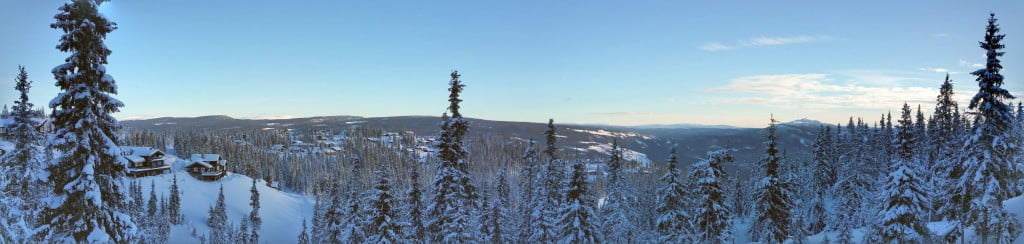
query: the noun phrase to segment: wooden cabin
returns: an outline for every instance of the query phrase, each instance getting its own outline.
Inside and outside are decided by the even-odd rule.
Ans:
[[[123,146],[122,151],[128,162],[127,166],[126,175],[129,176],[136,177],[158,175],[169,171],[171,167],[166,164],[163,151],[150,147]]]
[[[185,167],[187,171],[193,176],[201,180],[214,181],[226,176],[226,160],[222,158],[219,154],[192,154],[189,162]]]

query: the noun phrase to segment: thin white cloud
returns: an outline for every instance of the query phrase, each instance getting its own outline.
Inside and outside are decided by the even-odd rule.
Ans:
[[[942,68],[924,67],[926,68],[921,68],[918,70],[934,72],[939,73],[946,73],[950,72],[948,69]]]
[[[803,36],[785,37],[760,37],[742,41],[740,43],[744,46],[768,46],[783,45],[827,41],[831,40],[832,38],[828,36],[813,36],[801,35]]]
[[[711,92],[735,94],[723,102],[738,104],[754,104],[781,108],[798,109],[887,109],[895,107],[904,102],[915,104],[933,104],[938,88],[914,86],[878,85],[873,86],[852,84],[848,81],[844,82],[837,82],[828,74],[813,73],[809,74],[795,74],[763,75],[742,77],[731,80],[728,85],[711,89]]]
[[[722,44],[723,43],[715,42],[711,42],[713,43],[708,43],[701,47],[701,49],[711,52],[715,52],[729,50],[734,49],[735,47]]]
[[[960,61],[959,59],[959,65],[963,67],[982,68],[984,67],[984,64],[978,63],[974,63],[966,61],[961,59]]]
[[[937,73],[955,74],[959,74],[961,72],[951,71],[949,69],[936,67],[925,67],[923,68],[919,68],[919,70],[924,71],[932,72]]]
[[[746,47],[773,46],[784,45],[818,42],[829,41],[833,39],[831,36],[819,35],[799,35],[801,36],[778,37],[760,37],[737,41],[736,44],[724,44],[720,42],[710,42],[700,47],[705,51],[714,52],[730,50]]]

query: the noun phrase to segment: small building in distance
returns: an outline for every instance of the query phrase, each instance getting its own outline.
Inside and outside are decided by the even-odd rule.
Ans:
[[[188,172],[193,176],[201,180],[214,181],[226,176],[226,161],[218,154],[191,154],[190,161],[185,167],[187,172]]]
[[[127,176],[136,177],[158,175],[169,171],[171,167],[166,164],[163,151],[150,147],[128,146],[122,146],[121,148],[124,156],[128,161],[126,173]]]

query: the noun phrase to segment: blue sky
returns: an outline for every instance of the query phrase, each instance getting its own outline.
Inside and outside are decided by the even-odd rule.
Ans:
[[[844,123],[849,116],[862,116],[869,121],[907,101],[930,110],[945,72],[950,72],[962,101],[973,95],[977,85],[969,74],[984,59],[978,45],[988,13],[995,11],[1006,36],[1007,55],[1003,58],[1008,89],[1024,96],[1021,64],[1024,60],[1024,4],[1020,1],[767,1],[457,1],[139,1],[117,0],[105,4],[101,11],[120,25],[106,40],[113,52],[107,69],[117,81],[125,108],[115,116],[123,119],[220,114],[243,118],[294,117],[326,115],[386,116],[399,115],[441,115],[446,105],[448,72],[458,68],[466,84],[464,114],[471,117],[499,120],[544,122],[548,117],[564,123],[595,123],[625,125],[689,123],[763,126],[771,113],[781,120],[807,118]],[[17,64],[25,65],[36,84],[30,98],[43,105],[57,93],[50,70],[67,56],[54,48],[60,34],[48,26],[62,1],[13,1],[0,10],[0,54],[0,100],[14,100],[13,81]]]

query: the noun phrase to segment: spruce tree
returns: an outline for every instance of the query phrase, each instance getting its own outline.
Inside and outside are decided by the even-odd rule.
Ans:
[[[910,107],[905,103],[902,110],[902,115],[897,128],[897,153],[894,164],[895,170],[887,176],[884,189],[881,196],[881,204],[878,221],[881,240],[888,243],[927,243],[930,233],[925,224],[927,210],[929,209],[927,196],[928,190],[923,179],[915,171],[916,159],[914,130]]]
[[[159,210],[156,192],[155,191],[155,181],[151,181],[151,190],[147,206],[147,212],[148,216],[156,216]]]
[[[169,205],[167,209],[169,218],[171,224],[182,224],[181,201],[181,193],[179,187],[177,183],[176,174],[172,175],[172,184],[170,190]]]
[[[15,240],[28,240],[31,226],[34,226],[37,211],[41,207],[39,201],[46,192],[44,180],[39,178],[45,163],[41,158],[44,153],[41,143],[44,137],[35,129],[31,108],[33,104],[29,102],[28,95],[32,83],[29,79],[24,67],[19,66],[19,72],[15,80],[15,88],[20,94],[19,99],[14,101],[13,112],[8,113],[14,122],[9,126],[12,135],[11,139],[14,144],[13,150],[0,157],[0,210],[8,214],[0,217],[0,231],[6,231],[0,241],[4,239]],[[6,104],[4,108],[5,115],[8,114]]]
[[[659,214],[656,222],[659,243],[685,243],[690,241],[692,227],[690,225],[690,217],[684,207],[686,192],[681,172],[678,167],[678,161],[675,148],[673,148],[669,157],[666,174],[660,178],[665,184],[657,190],[658,200],[657,212]]]
[[[249,235],[248,239],[254,243],[259,243],[260,236],[259,232],[262,222],[259,212],[260,208],[260,194],[256,186],[256,181],[254,177],[252,181],[252,186],[250,191],[251,195],[250,200],[251,211],[248,217],[247,221],[251,223],[251,233],[248,233]]]
[[[533,206],[530,215],[531,222],[530,235],[527,240],[534,243],[546,243],[558,240],[556,230],[557,226],[556,219],[558,216],[557,208],[561,206],[561,189],[560,184],[562,175],[559,164],[556,159],[555,155],[557,139],[556,131],[552,118],[548,124],[548,129],[545,133],[546,141],[545,153],[550,158],[543,164],[543,169],[538,172],[534,179]]]
[[[307,219],[303,218],[302,223],[302,229],[298,237],[297,244],[310,244],[311,242],[308,232],[307,227],[306,220]]]
[[[124,175],[125,160],[120,154],[120,138],[116,137],[120,125],[111,115],[124,105],[110,95],[117,93],[115,81],[106,71],[107,56],[111,53],[103,42],[107,34],[116,29],[116,24],[106,19],[98,10],[99,5],[107,0],[76,0],[62,5],[51,27],[64,32],[57,47],[60,51],[72,53],[64,62],[52,70],[58,87],[62,90],[51,102],[49,107],[53,108],[53,125],[57,132],[48,143],[49,147],[62,152],[48,168],[54,188],[55,200],[41,215],[44,228],[37,234],[56,241],[123,242],[129,240],[136,225],[123,211],[125,198],[120,178]]]
[[[537,226],[533,224],[535,220],[533,216],[534,210],[540,202],[535,188],[540,185],[541,182],[539,177],[544,169],[540,163],[537,152],[535,149],[535,140],[529,139],[523,157],[523,168],[520,174],[520,192],[523,199],[519,205],[518,216],[520,222],[517,229],[519,235],[517,238],[522,241],[529,240],[533,234]]]
[[[957,109],[958,105],[954,98],[952,81],[947,74],[937,97],[936,107],[932,116],[932,128],[927,141],[931,148],[929,148],[929,158],[932,162],[932,167],[928,169],[933,179],[929,183],[936,187],[933,195],[933,207],[939,217],[955,219],[959,209],[952,207],[946,207],[949,200],[946,193],[950,190],[947,186],[951,186],[949,176],[961,174],[952,171],[958,163],[957,154],[959,149],[957,121],[959,116],[954,113]]]
[[[574,160],[569,178],[566,182],[565,191],[566,196],[562,208],[558,211],[559,219],[560,238],[559,242],[566,243],[599,243],[603,242],[603,234],[598,227],[600,220],[593,209],[595,203],[589,195],[590,193],[586,179],[587,175],[582,162]]]
[[[223,192],[223,185],[221,185],[216,203],[215,205],[210,207],[209,211],[208,224],[210,228],[209,240],[208,241],[215,244],[230,243],[232,238],[231,232],[233,232],[229,222],[226,210],[225,198]]]
[[[393,194],[389,176],[383,164],[380,164],[375,172],[376,180],[372,189],[368,190],[366,195],[364,215],[366,216],[365,225],[367,230],[366,235],[366,242],[379,243],[404,243],[401,226],[398,220],[397,206],[396,199]]]
[[[422,243],[426,241],[427,233],[424,225],[423,214],[423,210],[424,206],[422,201],[423,195],[420,184],[418,166],[414,166],[409,176],[410,178],[410,186],[406,193],[406,208],[407,226],[403,228],[406,232],[406,240],[415,243]]]
[[[790,210],[792,206],[791,193],[788,183],[783,180],[781,176],[782,163],[778,153],[776,138],[776,121],[772,118],[769,127],[767,128],[766,155],[761,161],[760,167],[762,178],[759,182],[754,198],[755,204],[755,210],[754,222],[750,230],[752,239],[766,243],[781,243],[788,237],[791,218]]]
[[[622,152],[618,145],[617,140],[613,140],[607,167],[607,178],[606,197],[604,203],[600,209],[602,220],[602,232],[606,234],[605,238],[608,242],[617,243],[632,243],[637,235],[638,227],[633,221],[637,218],[633,212],[633,208],[637,206],[636,197],[632,194],[630,194],[631,190],[626,185],[627,183],[622,174]]]
[[[973,72],[979,85],[979,91],[970,101],[969,108],[975,110],[972,132],[963,145],[963,150],[966,154],[959,165],[953,169],[950,206],[963,215],[957,217],[964,225],[973,227],[979,240],[984,242],[993,239],[999,242],[1012,242],[1003,236],[1016,236],[1020,231],[1020,223],[1005,212],[1002,202],[1013,195],[1014,187],[1024,168],[1020,163],[1015,161],[1020,141],[1010,134],[1014,122],[1010,106],[1003,102],[1015,98],[1003,87],[1002,65],[999,57],[1005,53],[999,50],[1005,48],[1001,42],[1005,35],[1000,34],[994,13],[989,18],[984,41],[980,42],[980,47],[986,51],[986,67]]]
[[[427,228],[433,242],[443,242],[447,243],[460,242],[470,242],[474,241],[472,214],[477,208],[476,203],[477,195],[475,187],[471,181],[468,170],[469,166],[467,159],[468,154],[462,141],[468,130],[469,124],[463,117],[459,110],[461,100],[459,96],[464,87],[460,80],[460,75],[454,70],[451,74],[449,104],[448,110],[452,116],[442,121],[442,131],[438,145],[440,164],[437,169],[433,184],[433,198],[428,207],[427,213],[430,219]]]
[[[722,149],[715,151],[709,152],[706,159],[693,165],[691,175],[695,181],[697,203],[694,215],[695,241],[703,243],[726,243],[731,242],[733,237],[730,211],[726,201],[726,197],[723,188],[722,181],[725,177],[724,170],[724,165],[733,162],[732,149]]]

